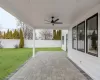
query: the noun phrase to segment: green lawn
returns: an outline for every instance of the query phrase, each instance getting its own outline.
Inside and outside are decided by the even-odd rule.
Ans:
[[[6,77],[11,73],[13,72],[21,65],[32,56],[32,49],[30,48],[24,48],[22,49],[0,49],[0,80],[2,80]],[[61,48],[36,48],[36,52],[39,51],[61,51]]]
[[[41,51],[62,51],[62,49],[58,47],[54,48],[36,48],[36,52]]]

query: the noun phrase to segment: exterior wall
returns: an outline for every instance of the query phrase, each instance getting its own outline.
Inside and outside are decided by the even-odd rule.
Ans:
[[[67,45],[66,41],[67,43],[66,38],[66,34],[68,34],[68,30],[62,30],[62,36],[64,36],[64,44],[62,44],[62,48],[65,52],[67,49]]]
[[[36,40],[35,42],[35,46],[36,48],[40,48],[43,47],[41,48],[46,47],[61,47],[61,40]],[[19,40],[7,39],[0,39],[1,43],[3,46],[3,48],[14,48],[14,47],[16,44],[19,45]],[[25,40],[25,42],[24,43],[26,48],[33,48],[33,40]]]
[[[76,20],[76,22],[70,26],[69,25],[68,36],[68,57],[74,62],[81,68],[89,75],[95,80],[100,80],[100,10],[100,5],[99,5],[94,8],[90,10],[90,11],[80,18]],[[72,27],[76,26],[76,25],[85,20],[93,15],[97,13],[98,12],[99,23],[98,24],[98,54],[99,56],[97,57],[87,54],[86,55],[86,51],[85,53],[72,49]],[[64,49],[63,45],[62,48],[63,49]],[[86,42],[85,43],[86,45]]]

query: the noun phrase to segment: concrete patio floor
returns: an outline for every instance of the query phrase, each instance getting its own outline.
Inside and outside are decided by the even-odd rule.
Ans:
[[[43,52],[38,52],[36,56],[35,57],[30,59],[27,63],[14,74],[9,80],[89,80],[91,79],[87,79],[73,64],[67,59],[67,53],[62,51],[58,51],[60,52],[56,51],[52,52],[53,51],[47,52],[47,51],[45,52],[41,51]]]

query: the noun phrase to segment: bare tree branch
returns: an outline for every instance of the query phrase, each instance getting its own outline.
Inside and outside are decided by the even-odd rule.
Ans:
[[[44,40],[52,40],[52,36],[53,36],[51,31],[49,30],[41,30],[40,35],[41,37],[40,38]]]

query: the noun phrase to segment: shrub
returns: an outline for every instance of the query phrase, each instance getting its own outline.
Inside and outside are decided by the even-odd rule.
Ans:
[[[53,30],[53,40],[56,40],[56,30]]]
[[[23,48],[24,46],[24,39],[22,30],[20,28],[20,39],[19,48]]]
[[[0,48],[4,48],[3,47],[1,43],[1,40],[0,42]]]
[[[20,47],[16,44],[15,46],[14,44],[15,49],[19,48]]]

